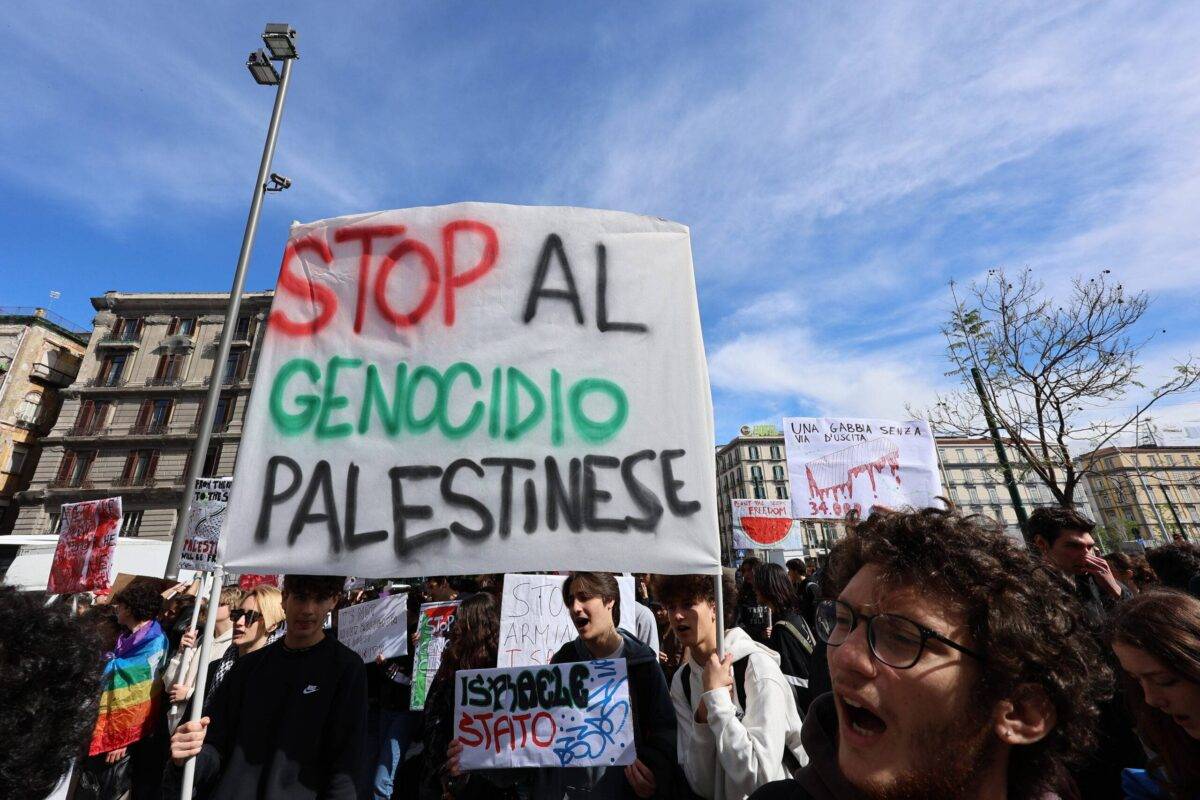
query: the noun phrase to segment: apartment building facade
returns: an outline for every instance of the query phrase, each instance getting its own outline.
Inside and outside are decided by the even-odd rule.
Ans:
[[[1097,510],[1097,520],[1114,535],[1129,543],[1139,540],[1161,544],[1171,540],[1177,533],[1194,542],[1200,542],[1200,446],[1157,446],[1144,444],[1130,448],[1107,447],[1080,457],[1079,464],[1090,466],[1085,478]]]
[[[29,488],[20,494],[21,506],[13,532],[28,534],[57,532],[63,503],[121,495],[124,509],[123,536],[170,538],[191,453],[198,430],[198,415],[206,394],[222,328],[228,295],[220,293],[138,293],[108,292],[91,300],[97,312],[77,380],[66,392],[57,423],[43,441],[44,451]],[[210,477],[232,475],[256,361],[273,292],[245,293],[229,357],[220,372],[222,385],[212,440],[200,474]]]
[[[733,544],[732,498],[789,500],[789,482],[783,432],[774,425],[742,425],[738,436],[716,450],[719,527],[723,561],[729,566],[736,561]],[[804,521],[804,537],[806,546],[813,554],[825,552],[839,534],[841,523],[813,521]]]
[[[41,308],[0,309],[0,535],[10,533],[14,526],[19,506],[16,495],[28,488],[41,456],[42,441],[56,423],[62,403],[62,391],[76,380],[89,336],[70,322]]]

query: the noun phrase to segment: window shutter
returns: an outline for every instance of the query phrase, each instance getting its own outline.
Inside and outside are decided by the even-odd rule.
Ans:
[[[140,408],[136,423],[137,428],[144,430],[149,420],[152,409],[152,400],[144,400]]]
[[[131,451],[128,455],[122,472],[121,481],[121,485],[128,485],[129,482],[132,476],[137,459],[137,451]]]
[[[151,451],[149,458],[149,463],[146,472],[146,476],[147,480],[152,479],[155,475],[157,465],[159,457],[159,451]]]
[[[74,451],[68,451],[64,456],[59,469],[57,477],[57,481],[65,481],[69,476],[73,468],[76,457]]]

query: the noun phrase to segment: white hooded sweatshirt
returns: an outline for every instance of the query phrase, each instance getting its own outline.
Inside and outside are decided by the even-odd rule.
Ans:
[[[725,689],[704,693],[702,679],[703,667],[692,660],[689,671],[692,703],[688,703],[683,690],[684,669],[678,670],[672,681],[671,696],[676,714],[679,759],[691,788],[702,797],[712,800],[741,800],[766,783],[791,777],[784,763],[785,750],[790,750],[804,766],[808,760],[800,742],[802,718],[796,708],[793,695],[779,665],[781,657],[772,650],[754,641],[743,630],[732,628],[725,633],[725,647],[735,661],[749,657],[745,675],[746,709],[741,709],[733,691]],[[696,723],[694,714],[701,702],[707,704],[707,724]]]

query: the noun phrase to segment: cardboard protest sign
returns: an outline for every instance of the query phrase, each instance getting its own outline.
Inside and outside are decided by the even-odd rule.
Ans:
[[[560,647],[578,635],[569,611],[563,603],[562,586],[567,576],[532,574],[509,574],[504,576],[497,667],[505,667],[546,664]],[[617,576],[620,598],[619,627],[636,634],[635,595],[634,579],[630,576]]]
[[[186,531],[186,536],[180,556],[179,568],[210,572],[215,571],[218,562],[217,549],[225,519],[232,478],[197,478],[194,484]]]
[[[455,688],[457,740],[464,746],[459,761],[464,769],[531,767],[552,767],[625,766],[635,761],[634,732],[625,659],[616,659],[525,667],[457,671]]]
[[[876,505],[892,508],[933,506],[941,493],[934,439],[926,422],[918,420],[900,422],[877,419],[823,418],[796,417],[783,419],[794,518],[840,519],[853,509],[865,516]]]
[[[109,589],[116,571],[115,550],[123,516],[121,497],[65,504],[61,508],[61,530],[49,576],[47,588],[49,592],[61,594]]]
[[[421,605],[418,623],[418,640],[414,657],[410,709],[415,710],[423,709],[429,688],[440,666],[442,653],[446,647],[449,631],[453,624],[459,603],[458,601],[426,603]]]
[[[256,433],[241,442],[223,556],[230,570],[391,577],[568,569],[714,574],[719,568],[712,411],[687,228],[661,219],[607,211],[469,203],[338,218],[294,227],[285,251],[245,424]]]
[[[752,499],[733,498],[731,502],[733,527],[733,548],[738,549],[784,549],[798,550],[804,547],[800,532],[801,526],[796,524],[792,516],[792,503],[788,500]]]
[[[408,650],[407,617],[407,595],[400,594],[378,599],[343,608],[338,611],[337,639],[360,655],[365,663],[372,663],[378,655],[388,658],[406,654]]]

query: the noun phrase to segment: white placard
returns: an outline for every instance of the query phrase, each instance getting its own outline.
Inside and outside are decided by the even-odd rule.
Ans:
[[[634,729],[625,659],[615,659],[513,668],[457,671],[456,676],[455,733],[463,748],[459,763],[463,769],[530,767],[621,767],[635,760]]]
[[[922,508],[939,505],[936,499],[941,493],[934,439],[926,422],[919,419],[901,422],[877,419],[791,417],[783,420],[785,442],[794,517],[798,519],[840,519],[853,509],[865,516],[876,505],[896,509],[908,507]]]
[[[338,622],[337,637],[340,642],[348,646],[363,658],[364,663],[371,663],[379,655],[388,658],[408,654],[407,615],[407,595],[401,594],[364,602],[337,610]]]
[[[215,571],[218,561],[217,555],[221,532],[224,524],[232,477],[196,478],[186,529],[186,536],[180,556],[179,568],[210,572]]]
[[[497,667],[507,667],[546,664],[562,645],[579,635],[562,598],[562,586],[566,576],[533,574],[509,574],[504,576]],[[618,626],[636,635],[635,589],[633,576],[616,576],[620,598],[620,618]]]
[[[793,519],[791,501],[785,500],[732,498],[731,502],[733,529],[733,548],[741,550],[761,549],[802,550],[805,544],[801,535],[802,525]]]
[[[687,227],[666,220],[608,211],[466,203],[338,218],[292,227],[257,368],[238,464],[222,558],[229,570],[393,577],[570,569],[713,574],[719,567],[712,410]]]

